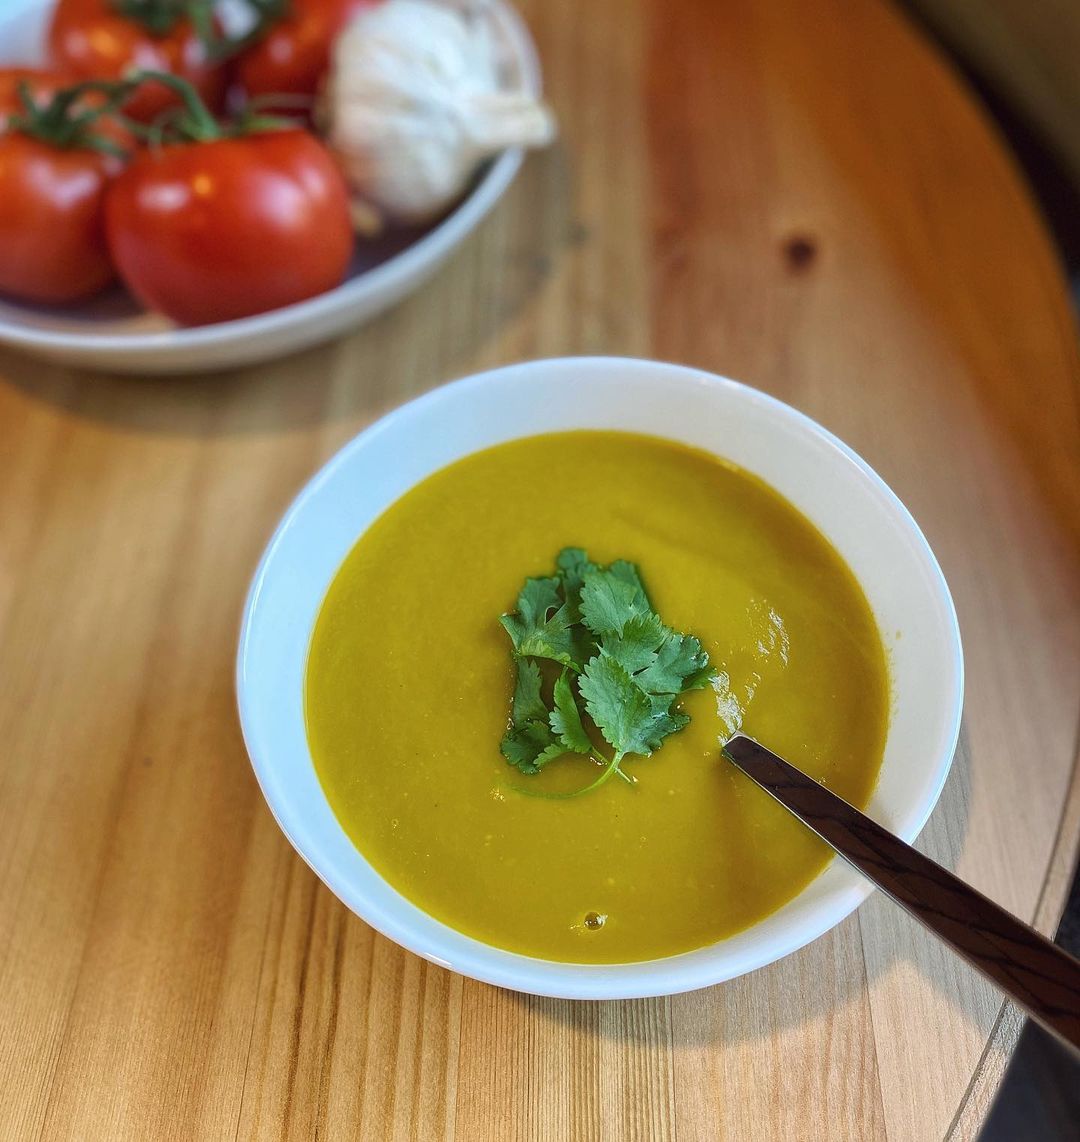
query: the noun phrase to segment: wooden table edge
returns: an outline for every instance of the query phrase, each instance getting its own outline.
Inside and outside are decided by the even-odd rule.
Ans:
[[[977,1137],[1008,1068],[1025,1023],[1025,1016],[1010,1000],[1003,1000],[976,1067],[945,1136],[944,1142],[963,1142]],[[1051,857],[1033,916],[1034,926],[1046,935],[1053,934],[1061,918],[1080,859],[1080,728],[1079,726],[1069,784],[1058,825]]]
[[[1057,307],[1067,334],[1075,344],[1080,331],[1080,323],[1074,310],[1062,252],[1054,238],[1044,212],[1028,180],[1025,170],[1005,131],[988,108],[972,82],[947,49],[934,38],[921,18],[913,18],[907,13],[898,13],[919,38],[923,49],[938,69],[946,72],[959,97],[973,109],[988,140],[1005,163],[1028,212],[1033,215],[1037,230],[1057,276]],[[1003,998],[975,1068],[942,1142],[964,1142],[978,1137],[1008,1069],[1027,1019],[1023,1012],[1009,1000]],[[1080,713],[1079,709],[1070,775],[1050,857],[1031,922],[1042,934],[1053,935],[1062,917],[1074,876],[1080,875]],[[1080,373],[1074,373],[1074,396],[1080,401]]]

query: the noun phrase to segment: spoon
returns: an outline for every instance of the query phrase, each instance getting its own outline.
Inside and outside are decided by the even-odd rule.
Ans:
[[[722,754],[824,840],[847,861],[924,924],[1019,1005],[1039,1024],[1073,1049],[1080,1052],[1080,962],[983,895],[848,804],[805,773],[745,735],[737,734],[724,745]]]

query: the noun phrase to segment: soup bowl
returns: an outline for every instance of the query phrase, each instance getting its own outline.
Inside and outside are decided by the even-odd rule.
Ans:
[[[524,363],[473,376],[434,390],[379,420],[340,451],[303,489],[278,526],[257,569],[246,604],[237,661],[238,702],[244,737],[260,786],[281,829],[314,871],[349,908],[386,936],[430,961],[484,982],[553,997],[602,999],[656,996],[716,984],[770,963],[816,939],[853,911],[870,894],[871,886],[838,858],[786,905],[749,928],[710,946],[653,961],[601,965],[552,962],[503,950],[469,937],[428,915],[388,884],[355,847],[338,822],[317,778],[305,731],[303,685],[310,639],[324,596],[344,558],[368,526],[397,499],[430,474],[474,452],[517,438],[576,429],[607,429],[643,433],[692,446],[736,464],[767,482],[808,518],[843,556],[864,590],[887,649],[892,709],[882,767],[866,812],[907,841],[916,838],[940,794],[955,751],[962,705],[963,661],[955,611],[943,575],[921,531],[897,497],[862,459],[820,425],[776,399],[734,381],[676,365],[619,358],[565,358]]]

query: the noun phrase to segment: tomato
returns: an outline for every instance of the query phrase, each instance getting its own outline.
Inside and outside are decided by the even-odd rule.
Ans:
[[[340,283],[348,264],[353,243],[346,185],[330,153],[313,136],[302,130],[282,130],[165,146],[141,152],[114,182],[106,198],[106,228],[111,254],[124,281],[142,303],[188,325],[222,321],[262,312],[308,298]]]
[[[317,91],[322,77],[328,68],[333,40],[353,15],[363,8],[373,6],[376,0],[289,0],[284,15],[270,26],[266,33],[236,60],[235,73],[238,82],[248,96],[280,93],[313,96]]]
[[[0,290],[26,300],[48,303],[70,302],[96,293],[113,278],[103,222],[103,199],[116,160],[89,149],[61,149],[17,131],[9,131],[0,136]]]
[[[220,107],[225,85],[224,67],[209,62],[206,49],[187,18],[179,15],[167,31],[157,33],[136,14],[140,6],[135,0],[119,5],[112,0],[58,0],[48,31],[49,50],[55,63],[82,78],[119,79],[134,69],[170,72],[189,80],[210,107]],[[177,102],[177,95],[160,84],[146,83],[126,102],[123,110],[133,118],[148,124]],[[143,0],[147,12],[162,7],[169,10],[169,0]]]

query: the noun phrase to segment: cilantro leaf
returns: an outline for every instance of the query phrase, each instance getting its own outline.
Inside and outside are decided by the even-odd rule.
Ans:
[[[530,721],[547,721],[548,709],[541,696],[541,674],[538,664],[528,659],[518,659],[516,663],[517,667],[517,676],[512,706],[512,720],[515,725],[522,725]]]
[[[666,629],[666,639],[659,645],[655,660],[634,677],[639,685],[649,693],[677,695],[690,689],[701,689],[710,682],[715,672],[709,666],[708,656],[695,636],[679,634]]]
[[[501,616],[500,621],[511,637],[517,650],[520,643],[546,625],[551,612],[561,607],[562,601],[559,592],[559,581],[557,577],[547,578],[527,578],[517,600],[517,609],[514,614]]]
[[[596,565],[589,560],[587,554],[583,549],[569,547],[561,550],[555,560],[564,595],[569,612],[573,617],[575,622],[580,622],[580,601],[585,572],[596,569]]]
[[[569,680],[568,671],[564,669],[554,686],[554,698],[555,708],[548,716],[550,728],[566,749],[581,754],[588,754],[592,752],[593,746],[583,726],[579,709]]]
[[[530,656],[551,659],[557,662],[579,668],[583,665],[585,648],[579,631],[574,631],[575,621],[559,593],[560,580],[556,577],[548,578],[528,578],[518,598],[516,613],[500,615],[500,622],[510,635],[516,654],[521,657]]]
[[[664,626],[657,615],[651,614],[635,615],[626,622],[621,632],[604,637],[601,648],[603,653],[615,659],[633,676],[650,668],[657,662],[659,651],[671,632]]]
[[[646,606],[650,606],[644,587],[637,568],[634,564],[624,560],[616,560],[608,567],[608,572],[616,578],[638,589],[645,600]]]
[[[621,561],[620,571],[615,571],[616,563],[606,570],[596,568],[585,572],[581,596],[581,613],[584,624],[599,638],[612,634],[621,634],[624,626],[632,617],[651,613],[651,608],[640,581],[631,565]]]
[[[511,728],[501,742],[500,750],[504,758],[524,774],[536,774],[548,762],[564,755],[568,749],[555,739],[547,722],[529,722],[522,726]]]
[[[621,633],[604,637],[601,646],[601,652],[614,658],[633,676],[634,680],[646,693],[660,695],[677,695],[690,689],[702,688],[712,679],[714,672],[708,665],[708,656],[697,639],[692,636],[679,634],[666,627],[654,613],[632,617],[625,625]]]
[[[673,699],[665,695],[659,696],[653,696],[654,711],[663,714],[670,727],[668,734],[677,732],[690,723],[690,716],[672,708]]]
[[[590,660],[580,678],[579,685],[588,712],[604,737],[620,757],[628,753],[635,753],[647,756],[660,746],[664,738],[687,723],[669,713],[670,701],[659,701],[642,691],[628,671],[611,656],[601,654]]]
[[[606,764],[592,783],[568,793],[537,790],[538,797],[557,798],[580,795],[606,783],[613,774],[632,784],[636,783],[619,768],[626,754],[651,755],[668,736],[688,725],[689,717],[674,706],[680,694],[706,685],[716,675],[698,638],[669,629],[653,610],[636,566],[620,559],[604,569],[591,561],[584,549],[566,547],[557,555],[555,576],[527,579],[517,602],[517,610],[500,618],[513,643],[517,672],[510,722],[500,748],[507,761],[525,774],[536,774],[548,762],[569,753],[588,755]],[[554,684],[550,703],[544,697],[538,657],[559,662],[564,668]],[[614,751],[609,759],[596,750],[582,717],[581,702],[596,728]]]
[[[549,721],[552,715],[541,694],[542,675],[539,667],[532,659],[517,659],[517,675],[511,713],[511,723],[500,747],[503,756],[523,773],[534,774],[547,762],[565,754],[569,749],[558,738]]]

